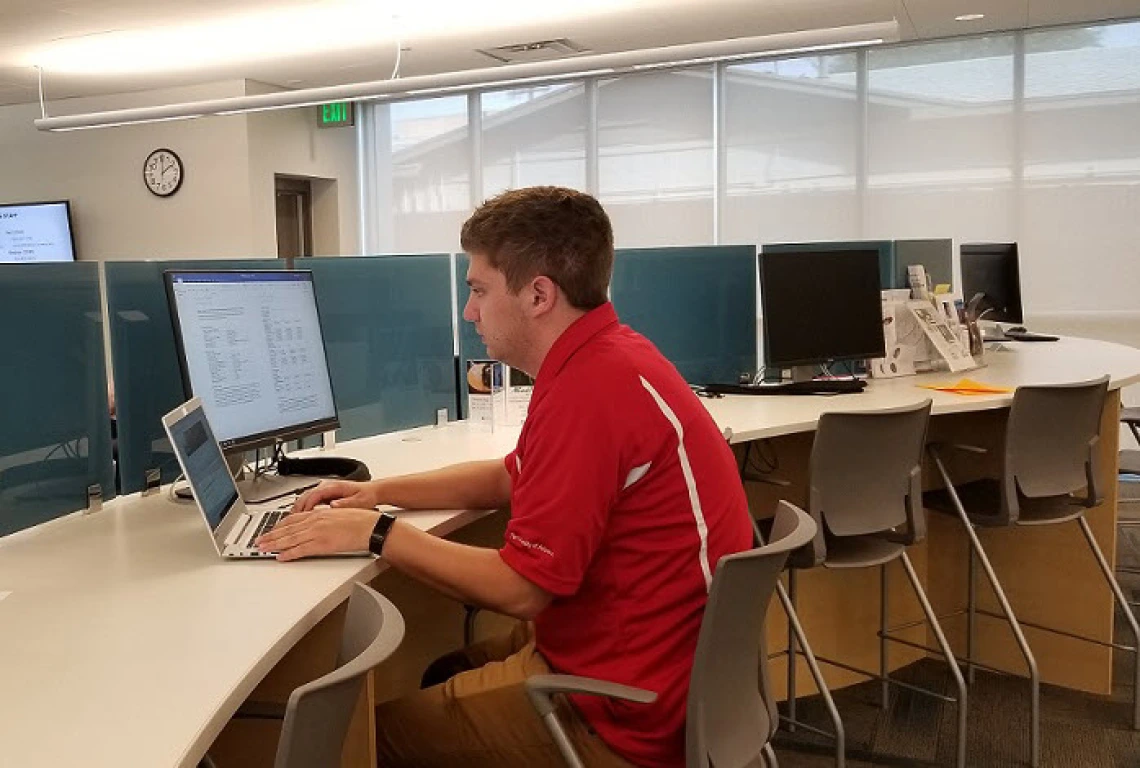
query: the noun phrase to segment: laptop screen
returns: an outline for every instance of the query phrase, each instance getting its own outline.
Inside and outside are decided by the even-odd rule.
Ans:
[[[239,498],[234,481],[202,408],[197,406],[183,418],[170,425],[170,433],[175,449],[179,454],[196,498],[212,529],[217,529],[226,513]]]

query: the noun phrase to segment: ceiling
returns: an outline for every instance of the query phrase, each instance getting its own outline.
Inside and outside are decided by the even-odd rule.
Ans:
[[[876,22],[897,18],[903,41],[999,30],[1140,16],[1140,0],[617,0],[482,0],[420,0],[412,5],[390,0],[5,0],[0,1],[0,105],[36,101],[36,63],[43,67],[48,100],[246,78],[292,89],[382,79],[392,75],[398,43],[401,48],[401,77],[488,66],[494,63],[475,49],[565,37],[595,53]],[[955,15],[985,13],[979,21],[955,21]]]

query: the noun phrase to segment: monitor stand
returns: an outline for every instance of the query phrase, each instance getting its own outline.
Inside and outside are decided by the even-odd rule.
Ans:
[[[248,472],[244,466],[244,452],[226,455],[227,463],[235,479],[239,494],[246,504],[259,504],[296,493],[317,485],[323,478],[311,476],[299,475],[282,476],[277,474],[275,470],[258,475]]]
[[[816,365],[799,365],[791,367],[792,379],[795,382],[809,382],[814,380],[817,374],[818,368]]]
[[[979,322],[979,329],[981,333],[983,342],[995,342],[1010,341],[1005,332],[1007,328],[1018,327],[1016,323],[1009,323],[983,320]]]

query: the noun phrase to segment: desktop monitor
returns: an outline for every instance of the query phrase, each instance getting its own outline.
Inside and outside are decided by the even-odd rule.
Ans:
[[[172,271],[164,273],[186,397],[199,397],[222,448],[229,454],[336,429],[339,425],[312,277],[310,271]]]
[[[0,204],[0,263],[68,262],[76,260],[74,240],[71,224],[69,201],[53,201],[17,204]]]
[[[1024,323],[1020,286],[1018,251],[1016,243],[990,243],[986,244],[962,244],[960,254],[963,297],[968,302],[978,293],[984,294],[978,310],[982,319],[1005,323],[1020,324]]]
[[[855,248],[848,250],[832,250],[785,252],[763,250],[759,257],[765,366],[793,368],[795,379],[811,379],[817,365],[837,361],[883,357],[885,353],[881,307],[879,250],[872,248]]]

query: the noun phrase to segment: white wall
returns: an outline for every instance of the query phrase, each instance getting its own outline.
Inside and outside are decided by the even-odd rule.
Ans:
[[[249,188],[251,192],[253,240],[254,253],[272,255],[276,253],[274,175],[285,175],[318,180],[313,182],[314,254],[322,256],[360,253],[359,235],[357,151],[355,130],[350,127],[320,129],[316,123],[316,107],[249,114],[247,118],[249,153]],[[250,81],[246,91],[251,94],[269,92],[277,89]]]
[[[250,191],[244,172],[235,178],[234,170],[248,167],[248,149],[243,116],[192,120],[60,133],[39,132],[31,123],[40,114],[37,104],[0,107],[0,200],[11,202],[42,199],[71,199],[79,258],[89,260],[141,259],[161,257],[200,258],[247,255],[251,250]],[[49,115],[74,113],[242,95],[245,84],[238,81],[110,97],[73,99],[49,104]],[[145,156],[158,147],[170,147],[182,158],[185,167],[183,188],[166,200],[148,193],[141,176]]]
[[[338,198],[336,236],[323,240],[327,253],[358,253],[356,147],[353,129],[315,131],[310,110],[219,117],[60,133],[37,132],[31,121],[40,115],[38,105],[0,106],[0,202],[70,199],[80,260],[135,260],[163,258],[227,258],[276,255],[273,174],[293,174],[334,180]],[[55,115],[237,96],[261,87],[241,80],[113,96],[49,102],[49,114]],[[183,187],[165,200],[148,193],[141,176],[145,156],[160,146],[175,150],[185,165]]]

